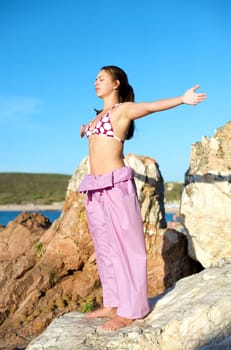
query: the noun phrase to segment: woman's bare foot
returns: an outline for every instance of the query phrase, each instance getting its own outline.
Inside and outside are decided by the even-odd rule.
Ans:
[[[118,316],[115,316],[110,320],[106,322],[102,325],[102,328],[105,330],[111,331],[119,329],[125,327],[129,325],[133,322],[134,322],[134,319],[130,319]]]
[[[87,313],[85,317],[88,318],[112,318],[116,316],[116,312],[117,308],[113,307],[104,307],[99,309],[98,309],[92,312]]]

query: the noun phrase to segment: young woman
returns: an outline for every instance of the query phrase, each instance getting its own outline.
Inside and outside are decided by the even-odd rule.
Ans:
[[[105,330],[115,330],[131,324],[135,319],[143,318],[150,312],[147,297],[147,286],[146,253],[143,227],[132,169],[124,165],[123,152],[124,141],[133,136],[134,126],[134,120],[155,112],[166,110],[184,104],[195,105],[207,98],[204,93],[195,93],[199,85],[192,87],[181,96],[152,102],[135,103],[133,90],[128,81],[126,73],[117,66],[105,66],[100,70],[95,82],[96,95],[103,100],[103,108],[87,126],[82,125],[80,131],[81,137],[87,135],[89,147],[90,174],[84,177],[79,187],[79,191],[87,194],[86,211],[90,230],[94,244],[98,269],[103,290],[103,307],[88,314],[88,318],[104,317],[109,319],[102,325]]]

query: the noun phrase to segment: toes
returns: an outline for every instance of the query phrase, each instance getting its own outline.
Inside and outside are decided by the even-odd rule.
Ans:
[[[134,320],[130,319],[128,319],[117,316],[106,322],[102,325],[102,327],[104,330],[113,331],[127,326],[131,324]]]

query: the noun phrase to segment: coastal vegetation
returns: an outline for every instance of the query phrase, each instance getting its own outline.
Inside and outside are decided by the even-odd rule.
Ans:
[[[11,204],[23,204],[27,203],[42,204],[51,204],[55,202],[60,202],[64,201],[68,184],[71,177],[70,175],[55,174],[23,173],[0,173],[0,205]],[[164,184],[165,190],[165,202],[179,202],[183,184],[179,182],[167,182]]]
[[[180,200],[181,194],[183,187],[183,183],[179,182],[167,182],[164,184],[165,198],[165,202],[171,203],[172,202],[179,202]]]
[[[23,204],[27,203],[44,204],[51,204],[55,202],[60,202],[64,201],[70,175],[52,174],[20,173],[0,173],[0,205],[11,204]]]

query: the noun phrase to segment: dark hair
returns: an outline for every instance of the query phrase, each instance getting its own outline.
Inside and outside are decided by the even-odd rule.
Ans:
[[[113,80],[119,80],[120,84],[118,89],[119,91],[119,101],[122,102],[127,102],[129,101],[134,102],[135,98],[134,92],[132,86],[129,84],[127,74],[120,68],[116,66],[110,65],[109,66],[105,66],[100,69],[106,71],[111,75]],[[132,138],[134,133],[135,128],[135,124],[133,120],[132,120],[126,135],[126,139],[128,140]]]

